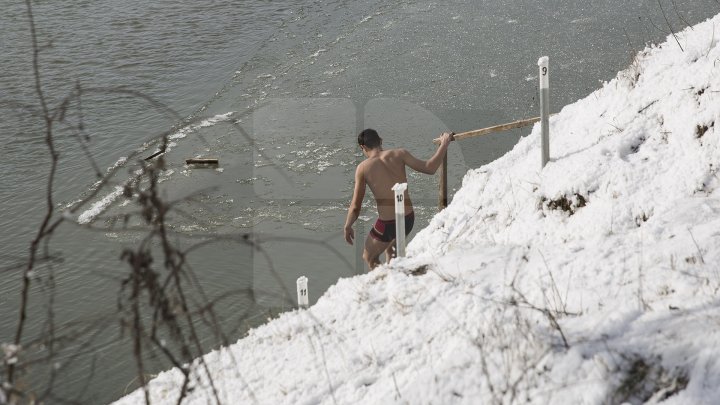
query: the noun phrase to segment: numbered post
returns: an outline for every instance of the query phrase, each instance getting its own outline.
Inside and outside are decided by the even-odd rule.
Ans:
[[[547,56],[543,56],[538,60],[539,72],[539,82],[541,125],[541,160],[543,169],[549,160],[550,153],[549,150],[549,88],[549,59]]]
[[[301,308],[307,308],[309,304],[308,291],[308,280],[306,276],[301,276],[296,280],[297,288],[298,306]]]
[[[395,211],[396,233],[396,253],[398,257],[405,257],[405,211],[404,194],[407,189],[407,183],[397,183],[391,188],[395,193]]]

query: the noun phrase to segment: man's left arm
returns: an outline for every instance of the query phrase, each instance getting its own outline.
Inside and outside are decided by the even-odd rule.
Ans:
[[[361,165],[358,165],[355,175],[355,183],[353,196],[349,207],[344,229],[344,236],[346,241],[352,246],[355,237],[353,228],[352,227],[359,216],[366,189],[366,183]]]
[[[441,136],[441,141],[440,145],[432,157],[425,161],[419,159],[413,156],[411,153],[404,149],[399,149],[404,162],[408,166],[414,170],[423,173],[432,175],[435,174],[442,162],[448,147],[449,142],[453,140],[454,133],[450,132],[444,132]]]

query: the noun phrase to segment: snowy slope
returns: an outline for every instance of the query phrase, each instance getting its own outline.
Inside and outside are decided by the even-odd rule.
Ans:
[[[435,217],[408,247],[409,255],[369,274],[339,281],[310,310],[290,312],[254,331],[233,346],[205,356],[223,403],[297,404],[338,403],[553,403],[596,404],[615,403],[720,404],[720,192],[718,188],[720,105],[720,15],[678,35],[683,51],[671,36],[665,44],[642,51],[633,65],[590,96],[566,107],[551,119],[551,162],[540,171],[539,126],[502,159],[468,173],[449,207]],[[152,403],[175,403],[181,374],[171,369],[150,383]],[[213,403],[205,372],[197,367],[195,386],[187,403]],[[117,404],[142,403],[142,393],[138,390]]]

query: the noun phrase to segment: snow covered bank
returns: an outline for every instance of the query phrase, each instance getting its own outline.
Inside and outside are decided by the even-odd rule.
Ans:
[[[408,247],[409,256],[364,276],[340,280],[310,310],[290,312],[254,331],[233,346],[205,356],[223,403],[300,404],[333,403],[650,403],[683,404],[716,403],[720,395],[720,197],[717,169],[720,164],[720,15],[678,35],[683,52],[673,40],[641,52],[633,65],[590,96],[566,107],[551,120],[551,163],[539,170],[539,127],[501,159],[468,173],[449,207],[435,217]],[[182,374],[171,369],[149,383],[153,403],[175,403]],[[187,403],[213,403],[206,374],[199,367]],[[143,402],[138,390],[116,403],[126,404]]]

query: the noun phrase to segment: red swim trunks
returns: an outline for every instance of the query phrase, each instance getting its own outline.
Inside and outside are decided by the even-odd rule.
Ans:
[[[390,242],[396,238],[396,227],[395,220],[382,220],[378,218],[372,229],[370,231],[370,236],[379,241],[386,242]],[[414,223],[414,211],[405,216],[405,235],[409,234],[413,227]]]

